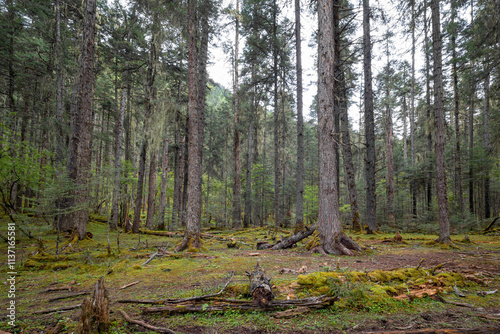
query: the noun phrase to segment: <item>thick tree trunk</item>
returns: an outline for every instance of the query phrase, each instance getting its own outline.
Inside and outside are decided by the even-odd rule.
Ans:
[[[365,166],[366,196],[366,208],[367,232],[375,232],[377,229],[376,214],[376,177],[375,173],[376,155],[375,148],[374,115],[373,100],[372,83],[371,60],[370,21],[370,9],[369,0],[363,0],[363,53],[364,59],[363,63],[364,69],[364,86],[365,126],[366,148]]]
[[[444,102],[443,91],[441,43],[440,20],[440,15],[439,0],[431,0],[432,18],[433,59],[434,92],[435,134],[436,170],[436,186],[438,202],[439,223],[440,227],[439,232],[439,242],[444,243],[450,243],[449,217],[447,191],[447,184],[445,164],[445,156],[444,152],[445,144],[444,111]]]
[[[156,192],[157,189],[156,184],[156,154],[153,149],[150,155],[149,181],[148,190],[147,212],[146,223],[146,228],[151,229],[153,228],[154,224],[155,200]]]
[[[296,66],[297,84],[296,88],[297,100],[297,155],[296,188],[296,219],[295,223],[299,228],[303,226],[304,222],[303,209],[304,180],[304,148],[303,139],[304,135],[303,112],[303,102],[302,71],[301,42],[301,31],[300,8],[300,0],[295,0],[295,26],[296,48]]]
[[[334,32],[333,22],[334,10],[340,10],[327,0],[320,0],[318,4],[319,33],[318,46],[319,50],[318,59],[318,135],[319,149],[319,203],[318,230],[322,248],[326,253],[352,255],[351,244],[347,247],[343,241],[345,236],[341,230],[341,226],[337,187],[337,179],[336,156],[332,149],[334,142],[334,134],[336,130],[334,124],[334,99],[335,83]]]
[[[168,133],[163,142],[162,164],[161,169],[161,182],[160,191],[159,212],[157,225],[159,230],[165,230],[165,221],[166,201],[167,179],[168,167],[168,145],[169,147]]]
[[[76,183],[77,187],[75,199],[75,205],[80,208],[73,214],[74,226],[74,231],[81,241],[85,237],[89,214],[88,203],[89,205],[89,181],[91,158],[90,137],[92,122],[92,92],[93,76],[94,54],[94,44],[96,9],[96,0],[87,0],[85,4],[84,17],[85,21],[83,31],[83,41],[80,61],[78,107],[75,122],[77,125],[72,140],[77,164]]]
[[[112,198],[111,224],[110,225],[112,229],[116,229],[118,225],[119,210],[120,196],[120,185],[121,163],[122,141],[123,125],[126,103],[127,105],[127,89],[125,85],[122,85],[121,100],[120,108],[116,116],[115,133],[115,150],[114,173],[113,200]]]
[[[197,27],[196,16],[196,0],[188,0],[188,44],[189,56],[188,67],[189,89],[188,112],[188,121],[189,125],[188,130],[189,141],[188,158],[188,175],[189,181],[188,185],[187,200],[189,204],[187,208],[186,227],[184,237],[181,243],[176,247],[176,251],[182,251],[189,247],[194,248],[200,248],[201,244],[200,236],[201,226],[202,200],[202,164],[204,113],[200,103],[200,83],[197,76],[198,64],[198,56],[196,46]],[[203,33],[208,33],[208,22],[206,17],[202,17],[202,23]],[[207,58],[202,54],[201,58],[204,62]],[[206,67],[206,62],[199,65],[203,67]],[[209,15],[206,11],[200,15]],[[208,42],[208,34],[206,39]]]

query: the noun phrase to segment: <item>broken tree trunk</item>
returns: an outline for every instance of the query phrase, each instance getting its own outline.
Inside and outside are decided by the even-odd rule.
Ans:
[[[289,248],[291,247],[298,242],[309,236],[313,234],[316,229],[318,225],[317,223],[308,229],[307,225],[304,229],[288,238],[283,239],[271,247],[270,247],[272,250],[276,250]]]
[[[252,295],[254,303],[263,308],[270,306],[271,303],[274,298],[274,296],[270,282],[271,279],[265,275],[265,271],[260,265],[259,260],[252,273],[246,273],[250,280],[249,285],[249,289]]]
[[[101,277],[96,283],[91,302],[86,297],[81,305],[82,310],[79,325],[78,333],[81,334],[99,332],[97,333],[108,332],[110,323],[109,314],[110,313],[108,292],[104,285],[104,277]]]

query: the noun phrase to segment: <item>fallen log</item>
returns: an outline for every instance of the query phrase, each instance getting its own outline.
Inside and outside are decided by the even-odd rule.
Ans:
[[[492,228],[496,222],[500,217],[500,216],[495,218],[494,218],[483,231],[484,232],[488,232],[491,228],[492,230]]]
[[[210,304],[206,303],[202,304],[197,302],[189,302],[178,304],[167,304],[160,307],[147,307],[142,309],[142,312],[146,314],[155,313],[166,313],[170,315],[176,314],[191,313],[216,312],[221,312],[230,310],[249,311],[275,311],[290,308],[306,307],[316,309],[324,308],[333,304],[337,299],[337,297],[329,297],[322,295],[324,296],[294,300],[274,300],[273,303],[264,308],[256,305],[251,301],[224,299],[220,299],[212,300]]]
[[[175,332],[171,330],[166,328],[158,327],[148,324],[145,322],[138,320],[133,319],[126,313],[122,310],[119,310],[127,322],[139,325],[146,328],[160,333],[164,333],[175,334]]]
[[[318,226],[318,222],[312,226],[308,228],[309,227],[306,227],[301,231],[287,238],[281,240],[270,248],[271,249],[273,250],[286,249],[291,247],[298,242],[311,235],[312,235]]]
[[[259,307],[268,307],[274,298],[274,296],[270,282],[270,278],[266,276],[265,271],[260,265],[258,260],[253,272],[249,273],[247,272],[250,281],[249,284],[249,291],[251,292],[253,300]]]

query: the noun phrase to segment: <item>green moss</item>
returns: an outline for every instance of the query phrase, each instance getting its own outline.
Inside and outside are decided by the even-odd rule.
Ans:
[[[300,285],[311,286],[317,289],[325,286],[329,286],[328,279],[337,279],[341,277],[340,274],[333,272],[314,272],[307,275],[298,275],[297,281]]]
[[[136,264],[131,267],[136,270],[140,270],[144,268],[140,265],[138,264]]]
[[[63,270],[68,268],[72,266],[72,265],[66,262],[54,262],[56,263],[49,264],[47,267],[47,269],[54,270]]]
[[[439,273],[439,274],[435,276],[438,280],[442,282],[443,285],[447,287],[455,285],[462,287],[466,285],[465,279],[464,278],[461,274],[457,273]]]
[[[391,276],[385,271],[381,270],[376,270],[372,272],[369,272],[367,276],[368,276],[371,281],[378,282],[388,282],[391,280]]]
[[[230,295],[239,296],[239,295],[244,296],[249,296],[250,294],[249,288],[249,284],[233,284],[235,285],[230,285],[226,288],[226,292],[230,294]]]
[[[24,262],[23,266],[26,268],[36,269],[40,269],[44,268],[46,264],[41,262],[39,262],[33,259],[29,259],[25,262]]]

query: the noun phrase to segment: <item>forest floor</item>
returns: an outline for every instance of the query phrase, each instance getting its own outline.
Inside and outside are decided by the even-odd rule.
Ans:
[[[405,331],[427,329],[461,328],[481,330],[490,333],[500,333],[500,240],[497,235],[470,234],[470,243],[465,242],[464,235],[454,235],[452,248],[432,245],[435,235],[402,233],[404,243],[393,241],[394,234],[358,235],[347,233],[363,247],[364,252],[352,257],[327,256],[309,253],[305,247],[311,237],[300,242],[296,248],[281,251],[255,250],[255,242],[284,237],[291,231],[283,230],[276,232],[269,228],[255,228],[237,231],[204,230],[203,249],[199,252],[174,253],[173,248],[181,239],[181,233],[164,236],[145,234],[119,234],[119,249],[117,245],[118,232],[110,232],[111,254],[107,251],[106,223],[94,218],[87,227],[94,237],[68,246],[56,258],[56,251],[69,243],[68,237],[61,235],[60,245],[56,245],[57,234],[49,225],[33,222],[20,224],[26,233],[29,229],[33,238],[29,238],[18,229],[16,251],[16,328],[9,327],[6,306],[0,313],[0,328],[10,333],[77,333],[80,308],[42,313],[36,312],[68,306],[78,306],[86,297],[90,297],[97,280],[103,276],[109,294],[111,315],[111,333],[155,333],[139,325],[128,323],[119,310],[125,311],[131,318],[159,327],[167,328],[177,333],[362,333],[394,330]],[[332,305],[319,309],[301,309],[292,317],[280,317],[280,312],[265,310],[240,311],[232,310],[207,312],[218,301],[206,300],[200,312],[178,314],[174,312],[147,314],[142,310],[152,305],[120,302],[127,299],[156,300],[202,296],[220,291],[233,274],[231,281],[219,297],[249,300],[247,271],[252,271],[258,260],[271,279],[276,300],[304,298],[323,294],[339,297]],[[0,241],[2,258],[0,272],[8,291],[7,243]],[[0,234],[7,236],[7,218],[0,216]],[[9,305],[11,299],[4,292],[0,297],[0,305]],[[143,266],[149,258],[160,249],[164,252]],[[227,248],[231,240],[240,248]],[[87,296],[72,296],[80,292],[90,292]],[[37,239],[43,240],[43,250]],[[69,297],[65,299],[50,300],[58,297]],[[66,290],[49,291],[59,287]]]

